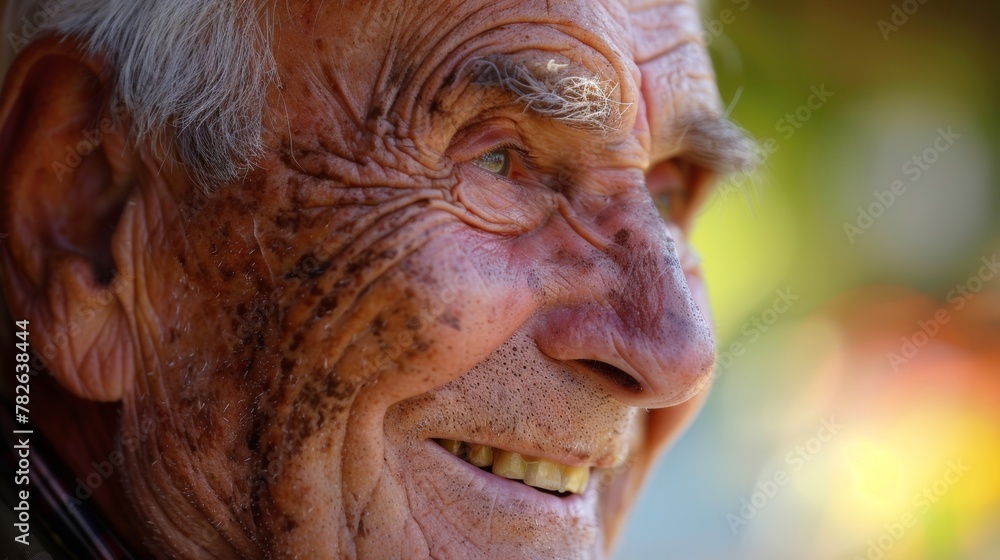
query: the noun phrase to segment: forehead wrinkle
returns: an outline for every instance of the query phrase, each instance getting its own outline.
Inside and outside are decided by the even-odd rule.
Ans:
[[[670,55],[674,51],[685,48],[705,48],[700,14],[696,7],[680,3],[658,5],[629,14],[629,22],[633,45],[635,62],[640,65],[657,58]]]
[[[688,5],[698,7],[706,4],[705,0],[628,0],[624,3],[629,11],[636,11],[659,7],[665,5]]]

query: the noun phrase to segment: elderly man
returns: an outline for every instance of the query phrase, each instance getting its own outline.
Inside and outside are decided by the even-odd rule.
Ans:
[[[3,285],[6,308],[4,353],[17,352],[23,330],[33,353],[30,388],[32,544],[52,533],[79,555],[202,558],[590,558],[606,556],[651,464],[696,412],[713,368],[714,348],[698,265],[684,237],[715,176],[747,164],[753,152],[741,133],[722,118],[694,1],[283,2],[54,0],[9,8],[7,37],[16,51],[0,97]]]

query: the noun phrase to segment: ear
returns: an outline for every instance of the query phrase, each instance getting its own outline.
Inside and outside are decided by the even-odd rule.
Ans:
[[[104,62],[88,55],[73,40],[50,38],[32,43],[20,53],[9,70],[0,98],[0,230],[7,234],[0,248],[0,263],[6,300],[15,319],[29,319],[32,348],[45,359],[46,365],[62,386],[79,396],[101,402],[121,399],[133,368],[133,345],[122,297],[132,282],[118,277],[111,246],[126,200],[134,188],[136,163],[121,124],[112,121],[109,101],[111,88]]]

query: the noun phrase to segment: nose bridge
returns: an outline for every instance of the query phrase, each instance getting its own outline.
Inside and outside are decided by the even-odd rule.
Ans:
[[[567,298],[564,303],[556,303],[545,316],[544,327],[539,330],[539,347],[553,358],[573,362],[602,362],[619,369],[634,380],[630,387],[612,376],[598,372],[618,398],[635,405],[650,408],[676,405],[693,396],[707,383],[714,360],[714,345],[711,329],[692,296],[670,234],[647,198],[645,205],[638,201],[624,205],[594,222],[596,233],[607,241],[602,250],[614,266],[604,268],[599,278],[592,279],[579,289],[600,294],[599,299]]]
[[[714,362],[714,344],[711,330],[691,293],[673,241],[661,221],[650,227],[634,227],[627,236],[616,232],[609,254],[622,270],[616,286],[609,290],[609,313],[613,312],[619,320],[620,329],[617,334],[616,353],[628,368],[624,370],[635,376],[656,403],[663,404],[692,397],[707,380]]]

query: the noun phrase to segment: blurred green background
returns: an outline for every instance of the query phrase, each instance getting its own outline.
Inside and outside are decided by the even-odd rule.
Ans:
[[[705,7],[706,37],[714,56],[724,103],[732,106],[732,117],[770,149],[761,176],[726,182],[706,207],[693,239],[703,258],[718,327],[720,355],[714,391],[697,422],[663,462],[634,514],[616,555],[622,559],[1000,559],[1000,277],[990,265],[1000,260],[1000,183],[995,162],[1000,144],[1000,3],[940,0],[808,2],[785,0],[717,0]]]

